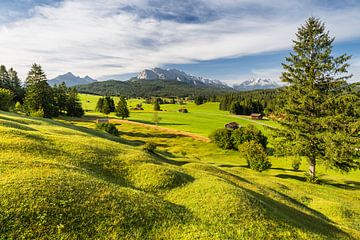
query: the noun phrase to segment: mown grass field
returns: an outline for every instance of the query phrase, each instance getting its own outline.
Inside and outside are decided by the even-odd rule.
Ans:
[[[270,130],[262,125],[265,124],[274,127],[278,127],[277,123],[268,120],[256,121],[251,120],[248,116],[235,116],[230,114],[226,111],[219,111],[219,103],[212,102],[201,105],[196,105],[192,102],[186,102],[185,105],[173,104],[162,104],[160,108],[164,111],[159,111],[158,115],[161,119],[158,126],[173,128],[174,129],[186,131],[202,135],[207,137],[210,133],[216,129],[224,127],[224,124],[235,121],[244,126],[251,124],[255,125],[267,134]],[[129,99],[128,104],[129,108],[134,107],[139,103],[142,103],[144,110],[142,111],[131,111],[130,116],[127,120],[148,124],[153,124],[154,113],[152,104],[145,104],[143,99]],[[84,108],[87,112],[88,115],[93,115],[106,116],[101,113],[95,111],[97,101],[100,96],[81,94],[80,97]],[[183,107],[187,108],[190,113],[179,113],[178,110]],[[116,96],[114,99],[116,105],[119,100]],[[108,116],[115,117],[115,113],[112,113]]]
[[[87,117],[81,119],[65,118],[54,120],[30,118],[0,111],[0,239],[87,239],[91,238],[102,239],[360,239],[360,180],[359,171],[345,175],[318,167],[323,180],[321,184],[315,185],[305,182],[303,176],[306,166],[304,162],[299,172],[291,171],[289,159],[272,157],[273,168],[260,174],[245,167],[245,161],[239,157],[237,152],[221,150],[211,143],[196,140],[190,137],[153,127],[130,122],[114,120],[121,134],[118,138],[95,129],[93,118]],[[154,155],[142,151],[143,144],[151,140],[160,145]]]

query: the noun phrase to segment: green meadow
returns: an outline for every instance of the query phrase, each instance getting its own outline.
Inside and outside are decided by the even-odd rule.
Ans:
[[[292,171],[291,159],[271,157],[273,165],[270,170],[259,173],[246,167],[246,161],[239,156],[238,152],[220,149],[212,143],[197,140],[174,130],[187,131],[205,136],[215,128],[222,127],[224,123],[235,120],[244,125],[252,122],[248,120],[238,120],[224,112],[218,111],[216,102],[198,106],[188,103],[189,114],[177,113],[178,105],[162,105],[160,127],[154,127],[150,119],[153,115],[150,105],[144,105],[144,112],[131,112],[130,122],[113,120],[120,132],[120,137],[115,137],[96,129],[93,115],[100,117],[100,113],[89,111],[84,118],[59,118],[54,120],[26,117],[12,113],[0,112],[0,210],[0,239],[220,239],[360,239],[360,176],[359,171],[344,175],[338,172],[319,166],[318,172],[322,180],[321,184],[306,183],[304,176],[307,166],[304,161],[299,171]],[[92,110],[97,97],[81,95],[85,109]],[[151,140],[159,146],[153,155],[142,151],[143,145]],[[257,123],[256,126],[270,131],[272,130]],[[131,100],[128,105],[134,105],[140,100]],[[263,121],[274,126],[275,122]],[[194,120],[208,123],[202,125]]]
[[[259,121],[253,121],[247,116],[238,116],[232,115],[225,111],[219,111],[219,102],[211,102],[200,105],[196,105],[192,101],[184,102],[184,105],[176,104],[161,104],[162,111],[156,112],[161,119],[158,125],[162,127],[170,128],[189,132],[201,135],[207,137],[210,133],[216,129],[221,128],[227,123],[235,121],[244,126],[251,124],[256,125],[261,130],[270,134],[269,128],[263,125],[266,125],[272,127],[278,127],[277,123],[266,119]],[[128,106],[130,108],[134,107],[138,104],[141,103],[144,110],[131,111],[130,116],[127,120],[146,124],[154,124],[153,119],[154,117],[153,104],[145,104],[143,99],[128,99]],[[95,111],[97,101],[100,96],[85,94],[80,94],[80,98],[87,115],[101,116],[106,117],[104,114]],[[185,108],[188,109],[189,113],[181,113],[177,111],[181,108]],[[119,100],[119,98],[114,97],[115,105]],[[110,113],[109,117],[116,117],[114,113]]]

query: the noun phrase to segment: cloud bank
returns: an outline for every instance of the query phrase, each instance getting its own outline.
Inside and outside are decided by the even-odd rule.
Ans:
[[[332,4],[322,6],[321,1],[298,1],[276,0],[272,1],[248,0],[187,0],[181,1],[171,0],[167,1],[151,0],[104,0],[100,1],[80,0],[66,0],[53,5],[43,5],[32,8],[26,18],[18,19],[0,25],[0,63],[13,67],[19,71],[21,77],[25,76],[33,62],[40,63],[50,78],[68,71],[81,75],[90,75],[96,78],[106,75],[124,74],[139,71],[143,69],[168,64],[180,64],[212,59],[236,57],[267,52],[289,49],[297,28],[308,17],[314,15],[325,21],[331,34],[336,36],[338,41],[360,37],[360,31],[354,31],[354,26],[360,26],[360,5],[353,1],[342,1],[342,7]]]

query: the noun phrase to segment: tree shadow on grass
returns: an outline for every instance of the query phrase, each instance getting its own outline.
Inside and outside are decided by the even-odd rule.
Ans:
[[[350,237],[347,233],[333,225],[328,221],[327,217],[320,213],[315,210],[308,208],[312,215],[302,212],[297,209],[272,199],[249,189],[242,188],[257,199],[264,203],[265,203],[267,215],[272,217],[285,223],[298,228],[315,233],[324,235],[330,238],[334,238],[335,235],[340,234]],[[300,206],[304,205],[293,199],[287,199],[291,202],[297,204]]]
[[[280,196],[284,199],[293,204],[296,205],[301,208],[315,216],[331,223],[334,223],[328,217],[323,214],[319,212],[314,210],[306,205],[293,198],[292,198],[287,195],[280,192],[276,190],[271,188],[270,190],[274,192]]]
[[[279,167],[273,168],[273,167],[270,169],[277,170],[287,171],[296,172],[305,172],[301,170],[296,170],[288,168],[289,169],[285,168],[281,168]]]
[[[185,165],[186,164],[191,162],[187,161],[182,161],[174,160],[167,158],[157,151],[156,153],[151,153],[151,154],[154,158],[160,162],[169,164],[179,166]]]
[[[327,185],[343,189],[350,190],[359,190],[360,188],[360,184],[359,182],[355,182],[355,185],[352,181],[348,181],[344,183],[346,184],[335,182],[330,180],[320,179],[319,182],[322,185]],[[285,174],[278,174],[274,176],[279,178],[286,179],[292,179],[304,182],[306,182],[306,177],[293,175]],[[352,186],[353,185],[355,186]]]
[[[326,216],[319,212],[315,210],[310,208],[294,199],[276,191],[274,192],[276,193],[290,203],[296,205],[309,213],[305,213],[295,208],[273,199],[267,196],[250,189],[238,184],[230,179],[225,178],[228,182],[245,191],[256,199],[262,203],[266,212],[266,216],[277,220],[295,227],[311,232],[324,235],[333,238],[337,234],[341,234],[350,237],[348,234],[335,226],[332,223]],[[217,176],[224,178],[221,175]]]
[[[320,179],[320,184],[327,185],[328,185],[339,188],[349,190],[360,190],[360,184],[353,184],[350,180],[350,184],[349,181],[344,183],[346,184],[339,183],[329,180]],[[355,186],[352,186],[353,185]]]
[[[274,176],[279,178],[286,179],[292,179],[304,182],[306,182],[306,178],[302,176],[291,175],[287,174],[278,174]]]
[[[121,136],[122,135],[125,135],[133,137],[150,138],[169,138],[184,137],[184,135],[180,134],[161,133],[146,133],[134,132],[130,132],[120,131]]]
[[[226,164],[217,165],[220,167],[233,168],[240,167],[245,168],[249,168],[248,165],[236,165]]]
[[[142,123],[144,124],[155,125],[155,123],[151,121],[143,120],[133,120],[129,119],[129,121],[134,122]],[[176,123],[160,122],[158,124],[159,126],[164,125],[180,125],[178,126],[185,125],[190,125],[188,124]]]

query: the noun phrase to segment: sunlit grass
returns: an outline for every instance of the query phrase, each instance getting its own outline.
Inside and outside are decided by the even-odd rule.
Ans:
[[[28,118],[0,111],[0,239],[22,238],[35,239],[149,239],[343,239],[360,237],[360,226],[359,172],[343,175],[319,166],[319,172],[325,181],[318,186],[302,181],[306,163],[302,164],[299,172],[291,171],[291,159],[272,157],[273,168],[268,171],[257,173],[247,168],[237,152],[218,149],[215,145],[141,125],[124,123],[117,126],[120,132],[120,139],[95,129],[95,122],[68,118],[61,121]],[[155,154],[148,154],[142,151],[142,146],[149,140],[159,144]]]

